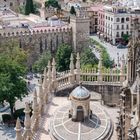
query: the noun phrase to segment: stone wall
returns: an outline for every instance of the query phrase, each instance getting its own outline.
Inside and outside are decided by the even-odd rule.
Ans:
[[[82,85],[85,87],[90,91],[94,91],[101,94],[102,96],[102,100],[105,105],[119,105],[120,94],[121,90],[121,86],[111,85],[106,85],[102,84],[104,85]],[[76,86],[76,84],[74,87],[68,88],[55,93],[55,96],[69,96],[69,95]]]
[[[28,63],[27,61],[28,66],[31,66],[35,61],[41,53],[47,50],[49,50],[54,54],[59,46],[63,43],[67,44],[72,46],[72,32],[71,28],[65,28],[57,30],[52,30],[32,32],[20,32],[6,33],[0,34],[0,45],[4,43],[10,42],[10,41],[14,40],[18,40],[19,44],[20,47],[26,49],[24,50],[28,50],[29,54]]]

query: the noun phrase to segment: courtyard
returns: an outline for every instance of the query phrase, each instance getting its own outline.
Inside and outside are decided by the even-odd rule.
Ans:
[[[49,137],[50,127],[50,123],[53,118],[55,113],[57,112],[56,110],[62,109],[60,108],[64,106],[68,107],[67,106],[70,102],[67,97],[53,97],[52,102],[51,102],[48,104],[47,105],[45,113],[42,117],[41,120],[40,126],[41,126],[37,134],[36,135],[36,139],[47,140],[45,139],[50,140],[51,140],[50,135]],[[114,130],[111,140],[116,140],[115,124],[117,121],[116,116],[118,115],[117,113],[118,109],[116,108],[112,108],[105,106],[101,105],[99,101],[91,101],[91,105],[92,103],[94,107],[93,113],[94,113],[94,109],[97,114],[102,110],[102,111],[107,113],[110,119],[111,119],[114,126]],[[73,125],[69,125],[69,126],[71,130],[72,131],[74,131],[73,127],[74,128],[76,129],[76,126],[74,127],[71,126]],[[94,125],[97,120],[98,120],[95,116],[94,121],[95,119]],[[97,135],[99,135],[100,132],[96,131]],[[67,123],[70,121],[67,121],[69,120],[65,121]],[[105,127],[101,127],[103,128],[99,130],[101,130]],[[75,133],[76,132],[71,132],[71,133]],[[58,120],[57,118],[54,119]],[[59,113],[58,113],[59,115],[61,114]],[[101,125],[103,125],[102,123]],[[60,130],[59,128],[58,130]],[[67,108],[66,109],[67,111]],[[83,128],[82,129],[83,131]]]

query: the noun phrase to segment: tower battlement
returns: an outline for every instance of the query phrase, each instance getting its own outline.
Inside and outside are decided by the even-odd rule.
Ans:
[[[0,33],[0,37],[15,37],[18,36],[16,37],[21,36],[32,35],[36,35],[41,34],[39,35],[44,34],[54,33],[67,32],[71,32],[72,30],[72,29],[69,25],[69,27],[53,28],[43,29],[38,29],[30,31],[25,31],[17,32],[19,31],[15,32],[6,32]]]

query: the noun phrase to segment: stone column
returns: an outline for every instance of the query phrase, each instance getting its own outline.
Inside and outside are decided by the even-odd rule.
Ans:
[[[101,52],[98,65],[98,80],[97,78],[98,82],[102,82],[102,55],[101,57],[102,54]]]
[[[70,61],[70,73],[69,80],[70,84],[74,84],[75,81],[74,76],[74,66],[73,59],[74,61],[73,56],[73,54],[71,54]]]
[[[46,102],[48,99],[48,97],[51,92],[52,88],[52,79],[51,74],[52,76],[51,69],[51,64],[49,60],[48,64],[47,68],[48,66],[47,78],[48,76],[48,87],[47,92],[48,96],[47,94],[47,99]]]
[[[39,83],[39,90],[42,90],[41,88],[42,87],[43,89],[42,93],[43,92],[42,94],[44,95],[43,99],[44,97],[44,102],[43,103],[47,102],[46,103],[48,102],[48,91],[47,93],[48,86],[47,82],[48,82],[47,76],[46,67],[44,69],[44,74],[43,85],[41,80]],[[50,63],[49,61],[48,63]],[[39,91],[39,92],[40,92],[41,91]],[[42,85],[42,86],[41,86],[41,85]]]
[[[39,80],[39,113],[40,115],[44,113],[44,103],[46,102],[44,101],[44,97],[43,98],[44,94],[43,93],[45,93],[43,92],[43,87],[42,87],[42,78]],[[46,77],[44,77],[45,79]],[[45,85],[47,84],[45,83]],[[44,89],[46,89],[44,88]],[[45,86],[46,87],[46,86]],[[45,91],[46,91],[46,90]]]
[[[128,82],[131,82],[132,80],[132,76],[131,78],[132,72],[132,49],[130,48],[128,48],[127,62],[127,78]]]
[[[77,54],[76,61],[77,59],[76,64],[76,83],[79,84],[80,82],[80,56],[78,52]]]
[[[33,107],[32,105],[33,110],[33,114],[31,118],[31,121],[32,125],[31,123],[33,131],[35,131],[38,127],[39,123],[38,125],[38,117],[39,113],[38,109],[39,111],[37,100],[37,93],[35,89],[33,100]]]
[[[121,61],[121,65],[120,74],[120,82],[126,81],[125,80],[125,75],[124,77],[125,71],[125,58],[123,54]]]
[[[25,110],[24,109],[25,115],[24,125],[25,127],[24,126],[23,140],[26,140],[27,137],[31,137],[32,139],[32,135],[33,135],[31,131],[31,124],[30,111],[29,105],[30,104],[26,103]]]
[[[56,66],[55,59],[53,57],[52,66],[52,83],[53,91],[54,93],[57,89],[57,85],[56,76]]]
[[[43,88],[46,88],[47,84],[46,85],[47,81],[47,78],[46,67],[44,68],[43,77],[44,75],[43,82],[43,86],[42,84]],[[38,81],[42,83],[42,79],[41,81]],[[40,84],[40,83],[39,82],[39,84]]]
[[[15,126],[16,136],[16,140],[23,140],[22,134],[21,130],[22,132],[21,125],[19,118],[17,118],[16,127]]]

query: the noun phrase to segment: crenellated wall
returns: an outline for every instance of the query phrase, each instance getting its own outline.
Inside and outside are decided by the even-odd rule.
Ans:
[[[53,53],[55,53],[58,47],[59,46],[63,43],[67,44],[72,46],[72,31],[71,27],[65,27],[57,29],[40,30],[34,31],[16,32],[6,33],[0,34],[0,45],[7,42],[14,40],[18,40],[19,44],[20,47],[26,49],[24,50],[28,50],[29,54],[28,63],[27,61],[28,66],[31,66],[36,59],[38,58],[39,54],[40,54],[46,50],[50,50]]]

